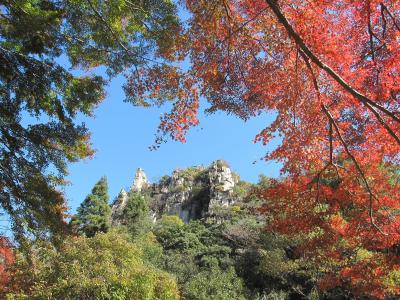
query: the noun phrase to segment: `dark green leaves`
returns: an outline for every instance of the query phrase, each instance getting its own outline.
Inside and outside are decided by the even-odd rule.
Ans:
[[[168,0],[155,1],[123,0],[111,1],[91,0],[4,0],[0,5],[0,207],[10,215],[15,225],[23,231],[29,230],[46,232],[49,228],[47,220],[59,220],[58,228],[64,227],[62,216],[65,210],[65,201],[57,189],[66,173],[66,163],[91,156],[94,151],[90,148],[89,134],[85,126],[76,124],[75,118],[80,114],[92,115],[94,107],[105,98],[104,88],[109,77],[131,68],[135,69],[158,59],[168,57],[174,42],[173,36],[181,31],[174,5]],[[88,74],[78,76],[68,68],[80,68],[84,71],[100,66],[108,76]],[[42,187],[40,191],[25,191],[25,186],[30,186],[33,179]],[[24,198],[27,192],[35,194],[33,198]],[[42,191],[54,191],[49,194]]]
[[[107,232],[111,225],[111,209],[108,203],[109,196],[108,195],[108,188],[107,179],[103,176],[99,181],[93,188],[91,194],[89,194],[81,204],[77,211],[77,213],[74,217],[71,223],[74,226],[76,226],[76,231],[81,234],[85,235],[88,237],[93,237],[96,233],[101,232]]]

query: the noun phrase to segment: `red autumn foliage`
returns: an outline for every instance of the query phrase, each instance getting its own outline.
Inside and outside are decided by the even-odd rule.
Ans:
[[[400,0],[339,0],[335,1],[315,0],[222,0],[212,1],[187,0],[182,2],[191,14],[184,38],[180,38],[181,48],[177,57],[186,57],[190,66],[183,71],[165,61],[131,76],[126,90],[132,97],[157,103],[165,99],[174,101],[172,112],[163,118],[160,127],[161,136],[183,141],[188,127],[197,125],[198,96],[203,97],[211,104],[209,112],[222,110],[246,119],[267,111],[276,113],[276,120],[256,136],[255,140],[265,144],[278,135],[282,137],[282,143],[265,158],[283,162],[282,172],[286,179],[260,194],[267,201],[264,210],[275,217],[270,229],[288,235],[304,234],[309,239],[300,249],[305,257],[318,260],[329,258],[334,261],[335,268],[330,269],[321,280],[321,287],[330,288],[336,284],[347,285],[356,296],[368,295],[379,298],[400,292],[399,286],[393,285],[389,279],[399,272],[400,218],[400,199],[398,170],[400,147]],[[360,249],[368,253],[367,258],[356,258]]]
[[[0,292],[5,290],[7,287],[9,280],[9,274],[7,270],[13,262],[13,253],[12,246],[8,239],[6,237],[0,236]]]

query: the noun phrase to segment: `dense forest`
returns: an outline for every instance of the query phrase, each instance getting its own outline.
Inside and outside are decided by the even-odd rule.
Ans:
[[[2,0],[0,4],[0,214],[5,216],[11,229],[11,238],[0,237],[0,294],[6,299],[399,299],[400,292],[400,0],[178,0]],[[243,182],[221,160],[208,167],[187,169],[162,178],[158,183],[144,185],[145,177],[139,173],[131,189],[121,192],[110,207],[107,177],[101,178],[73,216],[69,216],[67,196],[63,192],[70,164],[95,154],[89,129],[79,121],[81,116],[90,117],[105,98],[107,85],[117,77],[124,78],[125,101],[135,107],[166,107],[168,111],[162,114],[154,143],[149,149],[156,151],[167,141],[185,142],[190,129],[200,124],[200,108],[205,108],[205,115],[221,111],[245,121],[268,112],[275,119],[255,136],[254,142],[266,145],[279,138],[279,144],[261,159],[280,163],[281,179],[262,177],[257,185]],[[219,181],[229,175],[230,181]]]

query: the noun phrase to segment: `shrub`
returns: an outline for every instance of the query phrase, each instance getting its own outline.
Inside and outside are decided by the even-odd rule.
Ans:
[[[59,251],[47,244],[37,245],[33,247],[32,265],[27,258],[19,254],[16,260],[13,279],[22,282],[29,284],[8,294],[8,299],[118,299],[169,300],[180,299],[174,277],[147,264],[143,260],[143,254],[139,246],[129,241],[128,236],[114,232],[103,234],[98,234],[92,238],[78,237],[67,238]]]

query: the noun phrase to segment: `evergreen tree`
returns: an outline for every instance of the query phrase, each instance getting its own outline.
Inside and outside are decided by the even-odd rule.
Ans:
[[[86,235],[88,237],[92,237],[98,232],[107,232],[111,225],[111,209],[108,203],[109,198],[108,193],[108,185],[106,177],[102,177],[94,186],[91,192],[85,199],[81,204],[77,211],[77,214],[71,223],[76,226],[76,229],[78,233]]]
[[[123,224],[126,225],[129,231],[132,235],[136,237],[139,235],[144,233],[150,229],[149,204],[149,200],[148,196],[142,194],[131,190],[128,194],[128,201],[123,214],[124,217]]]

